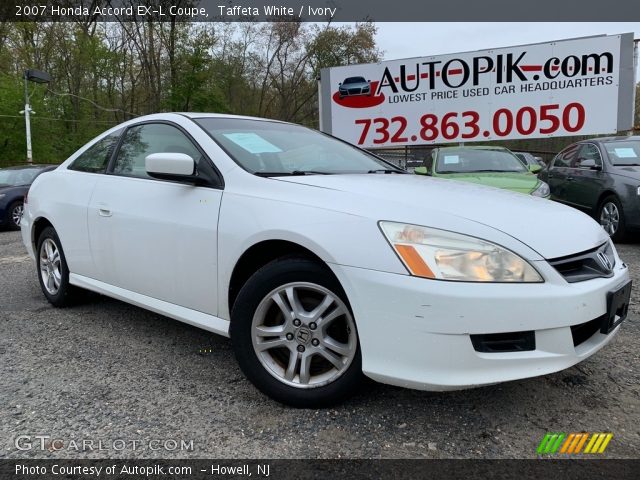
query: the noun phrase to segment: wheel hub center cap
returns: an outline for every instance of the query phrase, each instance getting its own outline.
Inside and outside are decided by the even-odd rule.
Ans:
[[[296,331],[296,339],[300,345],[306,345],[311,340],[312,334],[310,330],[305,327],[302,327]]]

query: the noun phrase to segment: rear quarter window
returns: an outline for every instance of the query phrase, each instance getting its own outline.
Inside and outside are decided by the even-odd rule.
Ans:
[[[123,131],[123,128],[99,140],[74,160],[68,169],[78,171],[94,173],[104,173],[108,165],[110,158]]]

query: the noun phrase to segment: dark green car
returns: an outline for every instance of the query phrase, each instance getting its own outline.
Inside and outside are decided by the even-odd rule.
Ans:
[[[541,170],[540,165],[532,165],[527,168],[512,152],[505,148],[481,146],[482,147],[447,147],[434,149],[425,162],[425,166],[416,168],[414,173],[419,174],[451,179],[490,186],[545,198],[549,197],[550,193],[549,186],[544,182],[538,179],[535,174]]]

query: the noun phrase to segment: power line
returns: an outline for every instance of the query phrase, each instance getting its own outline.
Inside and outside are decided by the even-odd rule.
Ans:
[[[55,121],[83,123],[103,123],[112,125],[116,125],[117,121],[92,120],[84,120],[64,119],[49,117],[42,117],[36,116],[31,118],[31,120],[44,120]],[[0,114],[0,118],[14,118],[23,119],[24,117],[20,115],[10,115]]]
[[[75,94],[69,93],[59,93],[54,91],[47,87],[47,91],[55,95],[60,96],[72,96],[88,102],[95,106],[95,107],[104,111],[113,112],[122,112],[128,115],[131,115],[136,117],[140,115],[130,112],[126,111],[122,109],[116,108],[107,108],[99,105],[93,101],[89,99]]]

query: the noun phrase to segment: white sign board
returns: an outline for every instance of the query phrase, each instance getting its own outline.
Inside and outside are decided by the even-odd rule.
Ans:
[[[354,144],[369,148],[441,143],[482,141],[612,133],[632,128],[634,84],[633,57],[633,34],[592,37],[474,52],[397,60],[324,69],[321,73],[321,129]]]

